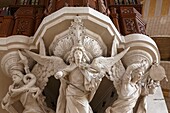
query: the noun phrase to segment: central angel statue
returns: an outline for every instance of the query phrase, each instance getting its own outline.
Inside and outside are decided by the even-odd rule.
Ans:
[[[57,51],[57,53],[55,48],[55,55],[49,56],[38,54],[35,53],[27,50],[25,50],[27,54],[33,58],[37,63],[34,67],[32,71],[39,79],[37,79],[37,83],[41,90],[43,90],[45,86],[48,81],[48,77],[53,76],[57,79],[60,79],[61,82],[59,95],[57,104],[56,113],[93,113],[93,112],[89,104],[93,97],[102,79],[106,74],[110,73],[112,66],[124,56],[128,50],[129,49],[126,49],[120,53],[112,57],[104,57],[100,54],[96,52],[97,48],[94,52],[94,53],[87,49],[89,47],[88,43],[84,44],[90,39],[85,36],[84,28],[83,26],[80,18],[76,18],[72,24],[70,28],[71,34],[66,39],[74,40],[73,41],[72,46],[71,44],[66,53],[63,52],[64,57],[59,56],[62,52],[62,51]],[[94,45],[92,46],[95,48],[97,41],[95,43],[94,39],[93,42],[89,42]],[[57,48],[60,43],[58,42]],[[97,49],[101,50],[101,48]]]
[[[125,50],[121,53],[113,57],[100,57],[96,58],[90,63],[88,56],[85,51],[85,49],[81,46],[77,46],[73,47],[68,58],[69,62],[68,66],[60,57],[52,56],[42,56],[38,54],[33,53],[29,51],[26,51],[31,57],[37,61],[39,65],[37,65],[36,70],[38,72],[43,70],[41,69],[46,68],[44,71],[37,74],[43,73],[41,74],[48,74],[47,77],[54,75],[56,79],[60,79],[61,83],[60,90],[60,94],[58,98],[57,107],[56,113],[93,113],[93,112],[89,104],[89,103],[92,99],[101,81],[101,80],[109,70],[109,67],[111,70],[112,65],[118,61],[119,61],[122,56],[127,52],[127,49]],[[34,68],[33,72],[36,69]]]

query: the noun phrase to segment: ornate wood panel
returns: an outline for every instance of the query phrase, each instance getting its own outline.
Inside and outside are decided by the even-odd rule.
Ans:
[[[11,35],[13,29],[14,23],[14,21],[13,16],[3,16],[5,17],[1,16],[0,17],[0,36],[2,37],[6,37],[10,35]]]
[[[131,7],[120,7],[120,23],[122,31],[120,32],[124,35],[126,35],[134,33],[140,33],[145,34],[145,25],[146,25],[142,19],[141,16],[142,16],[135,8]]]
[[[15,25],[13,30],[13,34],[16,35],[25,35],[29,36],[33,35],[34,31],[35,15],[35,9],[32,7],[20,7],[15,14]]]

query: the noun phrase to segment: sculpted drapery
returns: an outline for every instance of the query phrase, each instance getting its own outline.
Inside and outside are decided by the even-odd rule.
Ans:
[[[93,112],[89,104],[93,97],[102,79],[105,75],[106,73],[110,73],[110,70],[112,66],[124,56],[127,52],[129,48],[126,49],[120,53],[114,56],[110,57],[103,57],[103,53],[104,53],[97,41],[86,36],[85,27],[84,29],[82,21],[78,16],[71,25],[69,34],[70,32],[69,38],[65,38],[62,40],[56,41],[56,45],[54,51],[54,55],[56,56],[45,56],[39,55],[29,51],[25,51],[30,56],[42,66],[39,70],[40,72],[41,68],[46,68],[47,71],[46,71],[42,73],[47,73],[47,77],[55,75],[53,76],[57,79],[60,79],[61,82],[60,91],[57,104],[56,113],[91,113]],[[64,48],[60,48],[66,46],[61,44],[67,43],[68,48],[66,47]],[[57,50],[62,50],[60,49],[65,49],[60,53],[58,53]],[[37,70],[38,69],[33,69],[33,73]],[[39,73],[38,73],[34,75],[39,75]],[[40,67],[39,65],[38,68]]]
[[[149,88],[147,87],[152,87],[154,83],[158,82],[160,80],[154,80],[152,76],[147,76],[144,82],[143,82],[143,78],[145,78],[145,74],[148,70],[149,66],[147,61],[142,60],[137,62],[130,65],[125,69],[121,62],[121,58],[128,52],[129,48],[124,49],[123,51],[117,54],[111,52],[112,56],[106,57],[107,49],[101,43],[101,39],[97,39],[96,37],[91,37],[86,34],[86,29],[83,25],[82,19],[77,16],[71,24],[71,25],[66,36],[58,38],[52,42],[52,46],[53,45],[49,51],[49,55],[45,54],[46,49],[44,44],[43,46],[43,41],[41,41],[40,46],[40,50],[39,54],[33,52],[29,50],[23,50],[24,56],[19,52],[22,62],[18,61],[17,63],[21,63],[25,66],[21,66],[25,71],[23,72],[13,68],[9,69],[14,74],[11,74],[14,83],[9,87],[9,91],[2,101],[2,105],[4,109],[8,110],[8,105],[13,104],[15,100],[19,100],[23,105],[24,109],[23,113],[86,113],[93,113],[92,109],[89,104],[93,98],[101,82],[103,77],[105,76],[112,81],[117,91],[118,95],[118,99],[111,106],[106,109],[105,113],[133,113],[133,109],[139,97],[142,95],[145,97],[149,94]],[[51,110],[45,105],[44,98],[45,98],[42,93],[44,89],[48,82],[49,77],[53,76],[57,79],[59,79],[61,83],[59,91],[59,95],[55,111]],[[24,55],[28,56],[33,59],[36,63],[30,71],[27,60]],[[139,107],[139,113],[146,110],[143,107],[145,103],[145,98],[141,103]],[[112,49],[117,49],[114,43]],[[148,90],[141,91],[146,88]],[[145,85],[140,83],[146,83]],[[22,73],[26,73],[25,75]],[[15,77],[17,78],[15,81]]]
[[[29,72],[28,63],[27,59],[25,59],[27,57],[22,56],[22,55],[19,51],[19,54],[22,60],[19,62],[23,62],[23,63],[25,66],[25,70],[26,74],[24,76],[23,71],[23,69],[15,68],[11,69],[10,73],[12,77],[13,84],[9,86],[9,90],[6,95],[3,99],[1,104],[3,109],[5,109],[11,113],[13,113],[14,112],[9,109],[9,107],[17,101],[20,101],[24,108],[23,112],[21,113],[45,113],[45,108],[43,108],[41,101],[40,102],[39,97],[41,93],[40,88],[35,85],[36,81],[36,76],[33,74]],[[23,57],[24,59],[22,59]]]

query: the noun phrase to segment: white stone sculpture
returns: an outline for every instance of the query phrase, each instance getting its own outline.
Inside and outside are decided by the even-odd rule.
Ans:
[[[11,111],[10,106],[16,102],[16,101],[20,101],[22,104],[24,108],[24,109],[22,113],[52,113],[53,111],[49,109],[45,106],[42,94],[42,90],[37,86],[36,85],[37,80],[36,76],[32,73],[30,72],[28,64],[28,59],[24,55],[23,56],[19,50],[18,53],[21,60],[16,62],[16,64],[11,67],[9,65],[10,69],[10,73],[12,77],[13,83],[13,84],[9,86],[9,90],[5,97],[4,97],[2,102],[1,104],[3,109],[5,109],[9,112],[12,113],[15,111]],[[24,66],[24,67],[20,64],[22,63]],[[25,70],[25,72],[22,71]],[[27,74],[22,74],[25,73]]]
[[[119,62],[118,62],[113,66],[111,75],[110,76],[106,76],[113,82],[118,94],[118,98],[111,106],[106,109],[105,113],[134,113],[133,109],[135,108],[133,107],[137,107],[136,113],[146,113],[147,109],[147,105],[146,98],[149,94],[154,94],[156,90],[159,85],[159,83],[162,79],[166,77],[165,73],[163,69],[160,65],[157,64],[155,68],[155,64],[151,65],[149,60],[146,58],[145,53],[141,54],[140,55],[137,51],[136,57],[135,55],[132,56],[135,56],[134,59],[127,61],[128,63],[133,62],[125,69],[120,60]],[[137,101],[139,102],[138,106],[136,106]],[[154,73],[156,72],[155,70],[159,71],[159,73]],[[142,54],[142,58],[141,56]]]
[[[148,68],[147,64],[148,66],[147,62],[144,61],[136,63],[129,65],[124,73],[123,72],[122,79],[118,79],[120,80],[116,87],[118,88],[117,92],[118,94],[118,98],[113,104],[113,105],[106,109],[106,113],[133,113],[133,108],[134,108],[139,97],[141,93],[141,87],[142,87],[140,83],[141,83],[141,80],[144,76],[144,74],[147,68]],[[113,79],[112,80],[116,82],[113,77]],[[114,74],[113,76],[115,76]],[[120,76],[119,74],[118,76]]]
[[[18,92],[23,91],[23,96],[18,97],[23,97],[27,90],[31,95],[29,97],[32,102],[36,104],[33,107],[27,106],[31,104],[23,104],[27,112],[28,108],[32,108],[29,110],[36,110],[36,112],[42,111],[46,113],[51,113],[52,111],[48,109],[44,102],[44,97],[41,93],[47,84],[49,76],[54,76],[61,81],[60,94],[58,100],[56,113],[74,113],[78,112],[83,113],[83,109],[86,113],[92,112],[89,103],[93,97],[98,87],[103,76],[106,75],[111,80],[112,80],[119,96],[119,99],[112,105],[118,106],[114,104],[119,102],[123,105],[126,100],[124,98],[130,93],[138,95],[134,96],[128,100],[132,100],[133,105],[129,104],[119,107],[121,108],[116,110],[123,110],[128,108],[130,112],[139,97],[140,99],[137,113],[146,113],[146,96],[149,94],[153,94],[156,88],[159,84],[159,81],[165,77],[164,70],[158,65],[152,65],[142,78],[136,83],[129,83],[139,87],[131,90],[123,90],[127,84],[122,85],[123,81],[122,78],[126,78],[124,65],[126,67],[133,65],[142,64],[141,59],[147,60],[152,59],[149,63],[150,66],[155,61],[159,63],[160,61],[160,57],[158,49],[154,41],[147,36],[140,34],[132,34],[125,36],[120,36],[120,33],[116,29],[109,17],[101,14],[91,8],[65,7],[60,10],[56,13],[51,14],[44,19],[36,32],[34,36],[29,37],[20,35],[10,36],[2,39],[1,47],[0,49],[3,56],[7,52],[11,53],[1,59],[1,70],[8,75],[17,73],[17,75],[13,76],[14,82],[9,89],[9,94],[2,100],[2,106],[10,112],[15,112],[8,109],[15,99],[19,100],[24,103],[23,98],[15,98]],[[35,49],[40,48],[39,55],[29,51],[25,51],[38,63],[36,65],[28,66],[26,60],[18,61],[18,59],[24,59],[24,55],[22,58],[16,57],[13,53],[17,49]],[[103,0],[99,0],[98,3],[100,12],[109,14],[109,11],[105,5]],[[122,65],[121,61],[117,62],[127,51],[128,49],[117,55],[117,49],[121,50],[129,47],[131,48],[126,55],[128,55]],[[70,22],[76,15],[80,15],[85,23],[83,26],[82,19],[78,18],[79,16],[72,22],[69,28]],[[51,4],[50,4],[46,13],[50,13]],[[111,54],[115,57],[103,57]],[[125,91],[127,94],[122,96],[121,92]],[[73,102],[85,102],[74,105]],[[14,63],[22,63],[19,67]],[[133,69],[137,72],[143,70]],[[44,49],[49,46],[49,51]],[[15,93],[11,96],[12,89]],[[71,90],[74,95],[69,95]],[[46,45],[42,44],[43,39]],[[114,41],[113,46],[111,47],[113,39]],[[45,56],[47,51],[49,56]],[[87,104],[82,107],[81,104]],[[16,111],[21,109],[17,107]],[[57,29],[61,27],[62,25],[62,29]],[[50,0],[51,3],[54,0]],[[17,80],[15,80],[15,76],[16,76]],[[23,71],[25,67],[25,72]]]
[[[67,38],[63,38],[64,41],[60,40],[53,44],[54,52],[55,56],[45,56],[34,53],[26,50],[26,53],[32,57],[38,64],[34,68],[32,72],[37,76],[41,76],[43,78],[39,81],[38,79],[37,82],[41,84],[39,86],[42,91],[48,81],[48,77],[54,75],[56,79],[60,79],[61,83],[60,89],[60,93],[58,99],[56,113],[91,113],[93,112],[89,104],[93,97],[103,77],[106,73],[110,73],[110,70],[112,66],[124,56],[128,49],[126,49],[122,52],[112,57],[103,57],[102,55],[103,49],[97,41],[93,39],[93,40],[86,36],[85,29],[80,18],[76,17],[70,28],[70,34]],[[87,44],[87,40],[91,40],[91,43]],[[63,46],[66,42],[68,45]]]
[[[155,62],[150,66],[149,67],[147,73],[146,72],[145,76],[141,82],[142,85],[140,86],[142,87],[141,90],[140,98],[138,99],[139,105],[135,107],[137,107],[137,109],[136,113],[147,113],[147,97],[150,93],[150,95],[156,94],[155,93],[157,89],[160,85],[160,81],[164,79],[166,79],[165,71],[163,67],[157,63]]]
[[[39,99],[40,93],[41,95],[41,90],[36,85],[35,87],[36,82],[36,78],[34,74],[30,73],[28,65],[28,61],[25,56],[23,56],[19,51],[19,54],[22,60],[19,62],[22,62],[24,65],[26,74],[24,75],[22,71],[21,66],[20,68],[16,68],[16,67],[11,69],[10,71],[11,77],[12,75],[13,84],[9,86],[9,90],[5,97],[3,99],[1,104],[3,109],[6,109],[8,112],[13,113],[13,111],[10,111],[9,107],[17,101],[19,100],[22,104],[24,108],[23,113],[46,113],[45,110],[41,104],[41,103]],[[21,70],[18,70],[19,69]]]

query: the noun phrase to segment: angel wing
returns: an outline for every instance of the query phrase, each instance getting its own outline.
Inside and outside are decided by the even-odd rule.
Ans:
[[[121,79],[125,71],[125,69],[121,61],[120,60],[127,52],[130,49],[128,48],[126,49],[120,53],[112,57],[101,57],[94,59],[91,65],[97,70],[100,70],[102,73],[103,75],[103,73],[107,75],[105,76],[112,81],[113,81],[113,83],[118,93],[119,93],[119,91],[121,83]]]
[[[114,64],[120,60],[127,52],[129,49],[128,47],[127,49],[126,49],[120,53],[112,57],[101,57],[103,56],[94,59],[92,63],[91,62],[91,66],[95,68],[96,70],[100,70],[101,71],[106,72],[106,74],[111,74],[111,69],[114,65]]]
[[[25,50],[27,54],[31,56],[36,62],[37,60],[37,63],[33,68],[31,72],[32,73],[36,76],[37,80],[36,85],[42,90],[44,89],[47,84],[48,80],[49,77],[53,75],[58,71],[68,66],[64,63],[63,59],[60,58],[55,56],[46,56],[37,54],[27,50]]]
[[[111,72],[112,70],[112,76],[111,74],[109,78],[112,82],[113,80],[114,87],[115,87],[118,94],[119,95],[121,87],[122,79],[123,76],[126,70],[125,69],[125,68],[122,63],[120,59],[117,63],[114,63],[116,64],[112,67]]]

